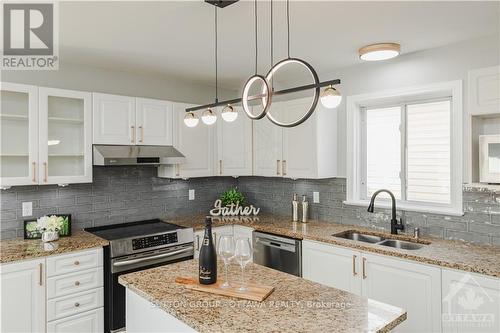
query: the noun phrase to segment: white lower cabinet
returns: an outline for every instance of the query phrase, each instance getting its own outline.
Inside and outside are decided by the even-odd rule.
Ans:
[[[32,260],[0,265],[1,285],[0,283],[1,297],[0,305],[1,311],[1,321],[0,332],[17,332],[21,333],[34,332],[45,332],[45,309],[46,305],[45,294],[45,259]]]
[[[103,332],[103,282],[102,249],[92,249],[38,259],[0,265],[1,286],[1,327],[0,332],[31,332],[98,333]]]
[[[217,245],[219,240],[221,236],[226,235],[232,235],[235,239],[244,237],[248,238],[252,244],[252,234],[253,230],[252,228],[238,225],[228,225],[224,226],[216,227],[212,228],[212,236],[214,239],[214,244],[217,251]],[[204,235],[204,230],[199,230],[194,233],[194,245],[195,249],[194,254],[194,258],[198,258],[201,245]]]
[[[448,269],[442,269],[442,322],[443,332],[453,332],[457,333],[474,332],[478,333],[495,332],[500,332],[500,279],[472,273],[459,271]]]
[[[103,307],[96,309],[84,312],[70,317],[64,318],[47,323],[47,331],[56,333],[77,332],[81,333],[88,332],[104,332],[103,320],[104,322],[103,313]]]
[[[308,241],[303,241],[303,277],[323,284],[357,294],[378,301],[400,307],[406,310],[408,314],[408,319],[394,330],[400,332],[441,332],[441,268],[430,266],[380,255],[371,254],[327,244]]]

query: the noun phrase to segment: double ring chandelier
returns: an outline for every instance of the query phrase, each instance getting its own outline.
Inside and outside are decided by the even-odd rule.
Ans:
[[[273,1],[271,0],[271,68],[265,77],[257,73],[258,58],[257,27],[257,0],[254,1],[255,30],[255,73],[247,80],[243,89],[242,98],[222,101],[218,101],[217,23],[217,8],[227,6],[238,1],[204,0],[215,5],[215,44],[216,94],[214,103],[188,108],[184,121],[187,127],[195,127],[199,121],[195,111],[205,110],[201,118],[206,125],[211,125],[216,122],[217,116],[211,109],[220,106],[224,106],[221,116],[226,121],[230,122],[237,119],[238,113],[232,105],[240,103],[246,115],[254,121],[266,117],[274,124],[283,127],[295,127],[306,121],[313,113],[320,99],[325,108],[337,108],[343,98],[340,93],[334,86],[340,84],[339,79],[320,82],[316,71],[310,64],[301,59],[290,57],[290,7],[289,0],[286,1],[287,19],[287,57],[273,65]],[[283,95],[310,89],[314,89],[314,97],[309,107],[300,118],[291,122],[283,122],[279,120],[269,112],[274,96]],[[298,64],[305,68],[314,80],[312,84],[299,86],[276,91],[273,87],[273,78],[280,69],[289,64]],[[255,100],[262,106],[259,113],[253,113],[249,102]],[[257,83],[261,84],[260,94],[250,95],[250,88]],[[321,87],[327,88],[321,94]]]

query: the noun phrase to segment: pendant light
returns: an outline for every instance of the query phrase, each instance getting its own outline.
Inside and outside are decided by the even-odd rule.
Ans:
[[[191,112],[187,112],[184,118],[184,122],[187,127],[195,127],[197,126],[199,122],[199,118],[198,117],[195,113]]]
[[[217,118],[216,114],[212,111],[213,110],[209,108],[203,112],[201,118],[204,124],[208,125],[212,125],[216,122]]]
[[[221,115],[224,121],[228,122],[232,122],[236,120],[238,116],[238,112],[237,111],[234,107],[229,104],[227,105],[226,105],[222,111]]]
[[[337,108],[340,104],[342,100],[342,97],[338,90],[337,90],[332,86],[330,85],[321,93],[320,100],[323,106],[330,109]]]

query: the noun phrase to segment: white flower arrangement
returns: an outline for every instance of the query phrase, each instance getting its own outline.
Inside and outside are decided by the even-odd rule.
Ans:
[[[37,226],[38,230],[42,231],[59,231],[61,228],[64,220],[62,217],[53,215],[51,216],[43,216],[37,219]]]

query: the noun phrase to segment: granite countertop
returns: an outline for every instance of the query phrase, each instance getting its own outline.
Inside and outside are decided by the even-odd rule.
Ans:
[[[426,245],[417,250],[405,250],[334,237],[331,235],[351,230],[355,230],[370,234],[410,241],[416,241],[408,235],[391,235],[387,233],[375,231],[369,228],[322,221],[312,220],[306,224],[294,222],[288,217],[269,215],[260,215],[256,217],[240,217],[214,218],[214,226],[218,226],[236,224],[250,227],[256,230],[294,238],[318,241],[370,252],[407,259],[448,268],[478,273],[500,278],[500,247],[488,245],[476,245],[461,241],[453,241],[427,237],[421,237],[418,241]],[[169,222],[188,227],[192,227],[196,230],[204,228],[204,216],[199,215],[187,217],[168,219]]]
[[[253,282],[276,287],[274,291],[264,302],[250,301],[195,291],[187,291],[185,287],[174,282],[177,276],[188,277],[197,277],[198,269],[198,260],[191,260],[119,276],[119,283],[158,306],[165,311],[199,332],[343,332],[387,332],[406,319],[405,310],[306,280],[295,276],[254,264],[249,264],[246,270],[248,279]],[[231,276],[239,278],[238,268],[233,265],[231,269]],[[218,270],[222,271],[222,265]]]
[[[78,231],[73,233],[73,235],[68,237],[61,237],[57,242],[43,243],[40,239],[32,240],[26,240],[19,238],[0,241],[0,263],[7,263],[16,261],[25,260],[48,256],[83,250],[91,248],[100,247],[108,245],[108,241],[84,231]]]

